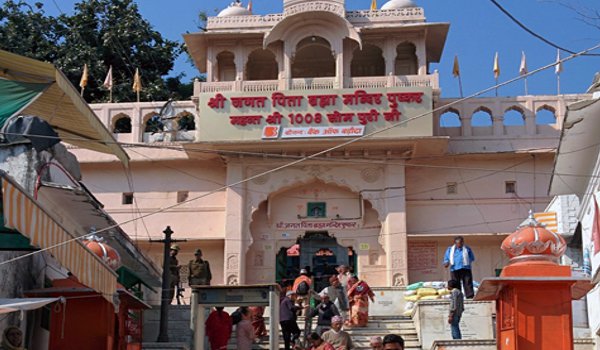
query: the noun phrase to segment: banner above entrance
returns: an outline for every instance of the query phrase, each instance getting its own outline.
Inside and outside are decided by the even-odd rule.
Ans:
[[[402,122],[401,126],[376,134],[374,138],[392,138],[427,136],[433,136],[432,97],[432,89],[427,87],[404,88],[313,90],[275,92],[231,93],[205,93],[199,95],[200,123],[198,135],[200,141],[244,141],[321,138],[355,138]],[[416,116],[422,116],[409,122],[405,121]]]

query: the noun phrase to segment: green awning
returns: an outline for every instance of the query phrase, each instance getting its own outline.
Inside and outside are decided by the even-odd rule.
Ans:
[[[3,126],[7,119],[22,110],[33,101],[44,91],[48,88],[50,84],[44,83],[29,83],[3,79],[0,79],[0,127]]]
[[[121,266],[117,271],[118,277],[118,282],[124,286],[125,288],[129,289],[133,287],[138,284],[142,284],[151,290],[156,291],[138,275],[133,271],[125,266]]]

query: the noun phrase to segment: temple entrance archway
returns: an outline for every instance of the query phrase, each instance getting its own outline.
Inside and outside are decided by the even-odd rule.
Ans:
[[[328,281],[331,276],[337,274],[335,267],[343,264],[349,266],[354,273],[357,273],[356,262],[356,256],[353,247],[345,247],[338,243],[336,238],[332,236],[326,231],[307,231],[306,234],[299,238],[295,244],[289,247],[281,247],[277,255],[276,276],[276,282],[283,287],[287,287],[292,285],[295,278],[299,275],[300,269],[306,269],[311,272],[314,278],[315,286],[314,290],[318,292],[330,284]]]
[[[253,210],[249,225],[248,246],[245,256],[246,283],[252,284],[271,283],[291,284],[298,275],[301,268],[308,266],[324,282],[319,282],[318,286],[325,282],[335,266],[345,264],[350,266],[363,277],[368,276],[369,280],[374,286],[387,284],[385,264],[387,253],[383,246],[385,239],[381,234],[382,228],[378,213],[369,200],[365,200],[359,192],[346,186],[314,179],[289,185],[274,191]]]

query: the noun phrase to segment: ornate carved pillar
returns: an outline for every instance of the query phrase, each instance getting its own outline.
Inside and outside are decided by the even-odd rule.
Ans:
[[[418,70],[418,75],[426,75],[427,73],[427,60],[426,55],[425,42],[423,39],[419,39],[414,42],[416,46],[416,51]]]
[[[395,286],[406,285],[408,281],[407,256],[407,232],[406,217],[405,184],[405,168],[403,164],[395,164],[386,166],[385,185],[388,190],[382,193],[385,198],[386,214],[382,223],[382,234],[384,238],[384,248],[386,252],[387,280],[388,286]]]
[[[335,82],[336,88],[343,88],[344,82],[344,51],[343,44],[342,40],[338,40],[332,47],[332,53],[336,61],[336,69]]]
[[[207,77],[206,81],[209,82],[215,82],[217,63],[214,48],[210,45],[207,50]]]
[[[244,77],[245,63],[247,60],[247,55],[246,51],[244,47],[240,45],[238,45],[235,50],[235,56],[234,60],[236,68],[236,81],[240,81],[244,80]]]
[[[396,47],[396,42],[389,39],[385,41],[383,48],[383,52],[385,63],[385,75],[395,75],[395,69]]]
[[[231,285],[243,284],[245,281],[245,269],[241,262],[246,251],[245,222],[244,204],[245,200],[245,184],[238,185],[227,188],[226,193],[225,243],[224,248],[224,259],[225,283]],[[242,180],[244,176],[243,167],[239,161],[229,160],[227,163],[227,170],[226,183],[229,184]]]
[[[343,84],[341,88],[349,87],[350,86],[351,74],[351,65],[353,57],[353,52],[352,45],[348,44],[350,45],[344,45],[344,53],[343,62],[344,70],[343,74],[344,74]]]
[[[288,43],[284,42],[283,57],[283,71],[284,89],[289,89],[291,85],[292,73],[292,69],[293,49]]]

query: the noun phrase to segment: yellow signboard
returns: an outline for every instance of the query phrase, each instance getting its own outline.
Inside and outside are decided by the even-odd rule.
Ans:
[[[199,136],[200,141],[235,141],[334,138],[350,138],[357,137],[377,131],[398,123],[402,125],[372,136],[378,138],[428,136],[433,136],[432,97],[432,89],[427,87],[406,88],[309,90],[245,93],[204,93],[199,96],[200,115]],[[422,116],[414,120],[406,121],[417,116]]]

